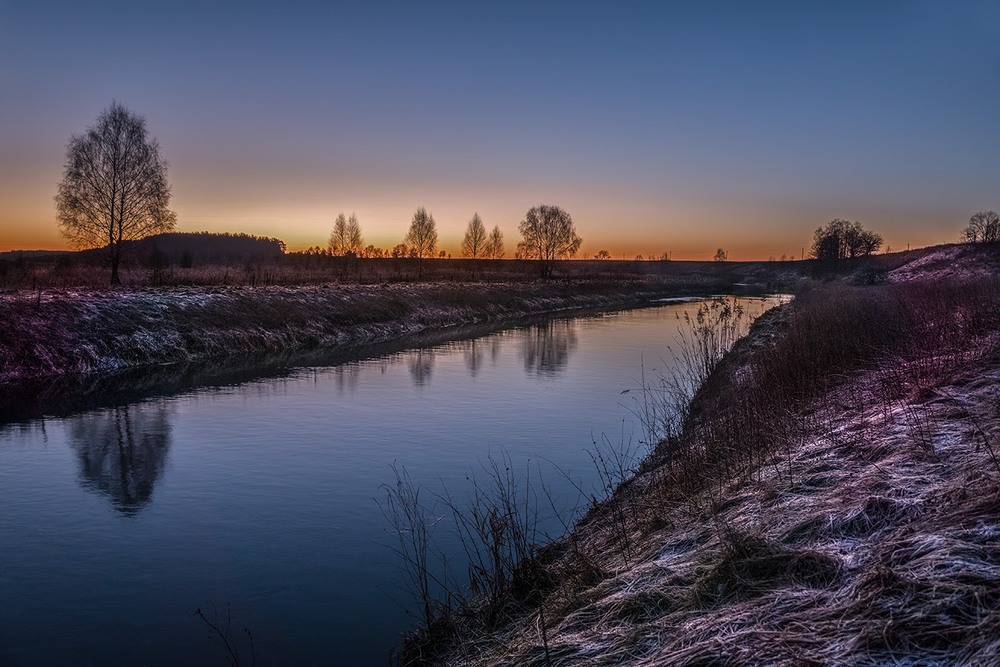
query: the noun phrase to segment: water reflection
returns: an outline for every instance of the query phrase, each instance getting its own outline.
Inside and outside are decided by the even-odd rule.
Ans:
[[[485,345],[482,340],[473,340],[465,342],[463,353],[465,364],[471,377],[476,377],[485,360]]]
[[[577,324],[576,320],[560,319],[532,326],[522,331],[522,354],[526,372],[541,377],[552,377],[566,368],[570,355],[578,346]]]
[[[346,392],[352,394],[356,393],[361,373],[361,366],[357,363],[349,363],[332,368],[338,392],[342,394]]]
[[[562,320],[459,341],[460,331],[422,343],[425,349],[367,348],[355,359],[325,355],[283,357],[270,366],[241,369],[229,358],[212,367],[163,368],[157,375],[116,375],[83,387],[91,398],[76,400],[68,389],[45,387],[20,402],[29,414],[11,412],[12,424],[3,425],[5,397],[0,397],[0,599],[16,610],[0,633],[0,665],[11,655],[24,664],[60,664],[71,654],[81,663],[126,665],[138,656],[159,655],[164,664],[195,664],[205,657],[188,655],[192,627],[183,614],[212,599],[233,604],[233,613],[264,638],[260,663],[328,664],[385,665],[385,653],[410,623],[381,592],[403,582],[396,559],[385,552],[386,523],[373,502],[393,460],[408,466],[422,483],[463,491],[467,473],[493,452],[509,451],[519,462],[543,456],[573,479],[552,476],[553,505],[573,504],[578,484],[590,487],[593,464],[582,450],[594,434],[625,429],[617,391],[633,383],[643,351],[656,359],[675,333],[675,307],[667,306],[603,318]],[[556,386],[551,377],[574,379],[570,386]],[[56,413],[58,420],[31,417]]]
[[[69,441],[77,455],[80,466],[81,485],[108,497],[117,510],[127,515],[136,515],[152,497],[154,485],[162,476],[171,440],[170,412],[165,401],[138,404],[79,415],[68,420]]]
[[[478,338],[465,341],[462,346],[465,364],[471,377],[475,378],[484,365],[488,357],[491,363],[495,365],[500,355],[502,338],[499,334],[485,338]]]
[[[434,348],[417,349],[409,353],[408,362],[409,370],[415,386],[424,386],[429,382],[433,368],[436,352]]]

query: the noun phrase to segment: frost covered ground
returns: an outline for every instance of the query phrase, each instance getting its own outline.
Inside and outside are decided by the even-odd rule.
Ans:
[[[0,294],[0,322],[4,322],[0,346],[0,383],[47,376],[114,371],[134,367],[193,362],[233,355],[266,354],[381,342],[424,331],[478,323],[503,321],[525,316],[566,310],[637,305],[663,295],[662,288],[643,282],[574,281],[537,283],[476,283],[398,284],[375,286],[333,284],[296,286],[134,288],[110,291],[60,290],[23,291]]]
[[[638,474],[583,519],[565,540],[539,551],[531,592],[510,596],[500,622],[488,622],[475,610],[463,609],[437,624],[454,626],[451,640],[418,632],[401,656],[402,664],[510,665],[999,665],[1000,653],[1000,284],[995,277],[996,249],[949,247],[889,274],[890,284],[873,288],[826,286],[766,318],[708,382],[682,431],[661,444]]]

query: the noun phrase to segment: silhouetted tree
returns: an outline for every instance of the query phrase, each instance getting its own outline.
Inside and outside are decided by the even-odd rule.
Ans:
[[[883,244],[883,238],[878,234],[872,231],[863,229],[862,224],[855,222],[848,227],[845,237],[848,257],[852,258],[857,257],[870,255],[876,252]]]
[[[328,243],[329,249],[333,255],[341,255],[346,252],[347,238],[347,217],[342,211],[335,220]]]
[[[565,256],[574,257],[583,240],[577,235],[570,215],[558,206],[540,205],[530,209],[519,225],[522,240],[518,245],[518,255],[523,258],[539,260],[543,278],[551,275],[554,261]]]
[[[602,249],[597,252],[594,257],[599,260],[606,260],[611,259],[611,255],[609,251]]]
[[[487,242],[487,232],[477,211],[468,224],[461,246],[462,256],[475,259],[481,258],[486,256]]]
[[[356,215],[353,212],[348,220],[347,231],[347,251],[359,256],[362,251],[363,247],[363,241],[359,223]]]
[[[409,230],[405,238],[411,249],[416,251],[416,257],[433,257],[435,253],[438,239],[435,222],[432,216],[426,212],[425,207],[420,207],[414,214]]]
[[[728,253],[721,247],[717,249],[717,250],[714,256],[714,261],[721,262],[727,261]]]
[[[963,236],[964,240],[972,242],[993,242],[1000,241],[1000,217],[995,211],[990,210],[986,211],[980,211],[971,216],[969,224],[963,232]]]
[[[341,256],[349,254],[360,255],[363,249],[363,242],[359,225],[356,215],[352,213],[349,219],[341,212],[336,219],[329,240],[329,248],[332,255]]]
[[[119,270],[123,242],[142,238],[149,235],[173,230],[177,215],[168,207],[171,193],[167,178],[167,163],[160,157],[158,141],[148,137],[144,119],[134,114],[115,101],[99,115],[96,124],[83,135],[72,135],[67,149],[65,170],[55,198],[60,230],[77,247],[108,247],[111,270],[111,284],[120,284]]]
[[[492,259],[502,259],[505,255],[503,235],[498,226],[494,226],[493,230],[490,233],[487,243],[485,257]]]
[[[814,234],[814,242],[810,253],[813,258],[824,260],[836,260],[870,255],[875,252],[881,247],[883,240],[879,234],[864,229],[860,222],[851,222],[841,219],[833,219],[826,226],[817,229]]]

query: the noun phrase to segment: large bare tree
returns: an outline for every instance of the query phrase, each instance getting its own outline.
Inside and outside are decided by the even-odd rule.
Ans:
[[[144,119],[115,101],[99,115],[95,125],[84,134],[72,136],[68,144],[64,176],[55,198],[60,230],[76,247],[107,247],[111,269],[111,284],[120,284],[119,267],[122,255],[122,243],[158,233],[172,231],[176,222],[176,214],[168,208],[171,192],[167,179],[167,163],[160,157],[158,141],[148,137]]]
[[[570,214],[558,206],[540,205],[530,209],[519,225],[522,240],[518,245],[518,255],[526,259],[539,259],[542,276],[547,277],[551,275],[555,260],[565,256],[575,256],[583,240],[577,235]]]

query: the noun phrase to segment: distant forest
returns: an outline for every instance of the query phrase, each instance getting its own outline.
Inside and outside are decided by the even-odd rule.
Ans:
[[[243,285],[249,286],[333,283],[375,284],[421,281],[521,282],[539,279],[538,261],[525,259],[420,258],[402,252],[379,256],[335,255],[320,248],[288,253],[283,240],[240,233],[180,233],[170,232],[122,243],[122,282],[128,286]],[[754,262],[716,261],[673,261],[666,258],[625,260],[576,259],[557,262],[550,277],[592,281],[653,280],[672,284],[675,295],[727,292],[738,286],[750,285],[772,291],[804,274],[819,277],[832,273],[856,273],[862,282],[878,282],[882,276],[909,256],[910,252],[842,259],[836,262],[812,259],[801,262],[786,259]],[[107,247],[76,251],[13,251],[0,253],[0,291],[50,288],[109,287]]]
[[[197,265],[212,264],[263,263],[277,261],[286,251],[284,242],[276,238],[252,236],[247,234],[213,233],[206,232],[188,233],[170,232],[123,243],[125,253],[139,262],[187,268]]]

